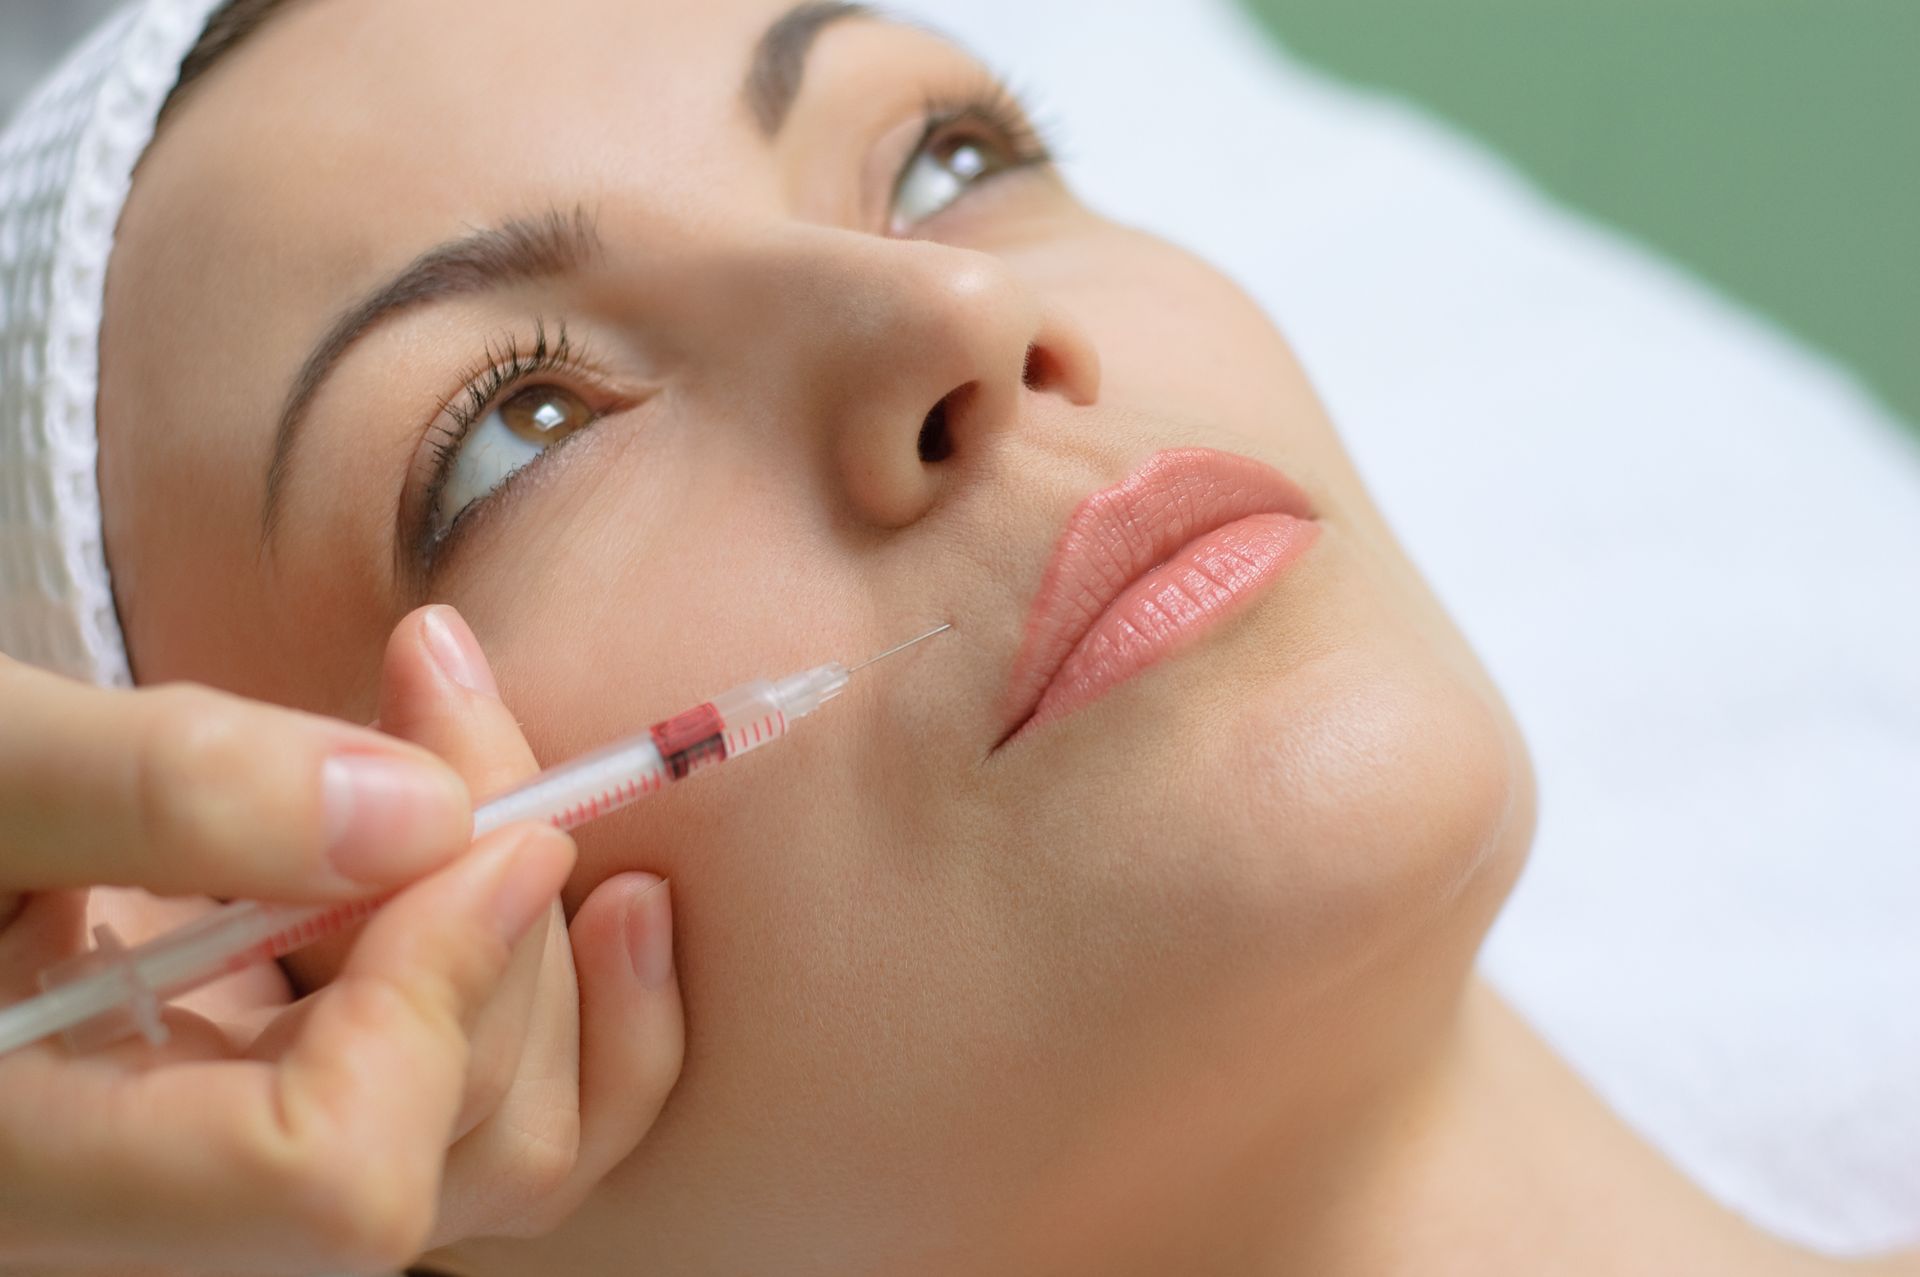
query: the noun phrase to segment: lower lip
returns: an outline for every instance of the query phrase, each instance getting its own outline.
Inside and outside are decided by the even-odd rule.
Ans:
[[[1190,645],[1248,605],[1259,592],[1311,546],[1320,531],[1317,522],[1271,512],[1247,517],[1194,539],[1131,585],[1107,606],[1072,651],[1044,690],[1031,716],[1012,736],[1086,707],[1117,686]]]

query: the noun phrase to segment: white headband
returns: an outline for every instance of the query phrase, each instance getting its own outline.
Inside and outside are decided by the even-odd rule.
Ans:
[[[104,23],[27,100],[0,137],[0,650],[13,657],[102,685],[129,685],[131,676],[104,555],[100,495],[96,472],[98,359],[107,262],[134,168],[151,138],[159,110],[219,0],[139,0]]]

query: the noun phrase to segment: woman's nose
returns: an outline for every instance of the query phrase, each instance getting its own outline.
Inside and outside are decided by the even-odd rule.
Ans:
[[[807,432],[856,517],[877,527],[900,528],[920,518],[995,435],[1031,417],[1047,397],[1081,407],[1097,400],[1100,380],[1099,355],[1075,320],[1048,303],[997,256],[932,242],[891,240],[837,230],[807,228],[774,275],[784,287],[773,303],[781,317],[762,332],[790,352],[791,411],[810,423]]]

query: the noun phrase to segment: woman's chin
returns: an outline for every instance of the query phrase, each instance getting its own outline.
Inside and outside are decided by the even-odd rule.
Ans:
[[[1079,905],[1128,922],[1115,933],[1170,947],[1181,979],[1241,975],[1310,987],[1357,971],[1428,937],[1475,946],[1523,863],[1535,811],[1531,768],[1513,720],[1477,667],[1464,672],[1453,647],[1436,640],[1432,618],[1414,616],[1331,554],[1280,583],[1271,598],[1193,651],[1177,656],[1019,743],[1045,784],[1023,803],[1040,874],[1073,874]]]

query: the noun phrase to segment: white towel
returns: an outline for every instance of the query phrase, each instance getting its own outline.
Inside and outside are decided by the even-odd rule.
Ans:
[[[1488,975],[1623,1116],[1717,1197],[1781,1235],[1841,1253],[1920,1243],[1920,452],[1846,374],[1639,247],[1547,204],[1496,158],[1405,106],[1339,87],[1278,54],[1225,0],[1113,0],[1097,9],[1024,0],[911,0],[900,7],[952,32],[1037,95],[1064,135],[1071,178],[1097,206],[1197,249],[1250,287],[1291,336],[1382,506],[1508,695],[1535,751],[1544,802],[1534,858],[1484,955]]]
[[[73,676],[109,685],[132,681],[104,558],[95,425],[99,345],[107,263],[134,166],[152,135],[157,112],[217,0],[133,0],[69,53],[0,129],[0,652]]]

